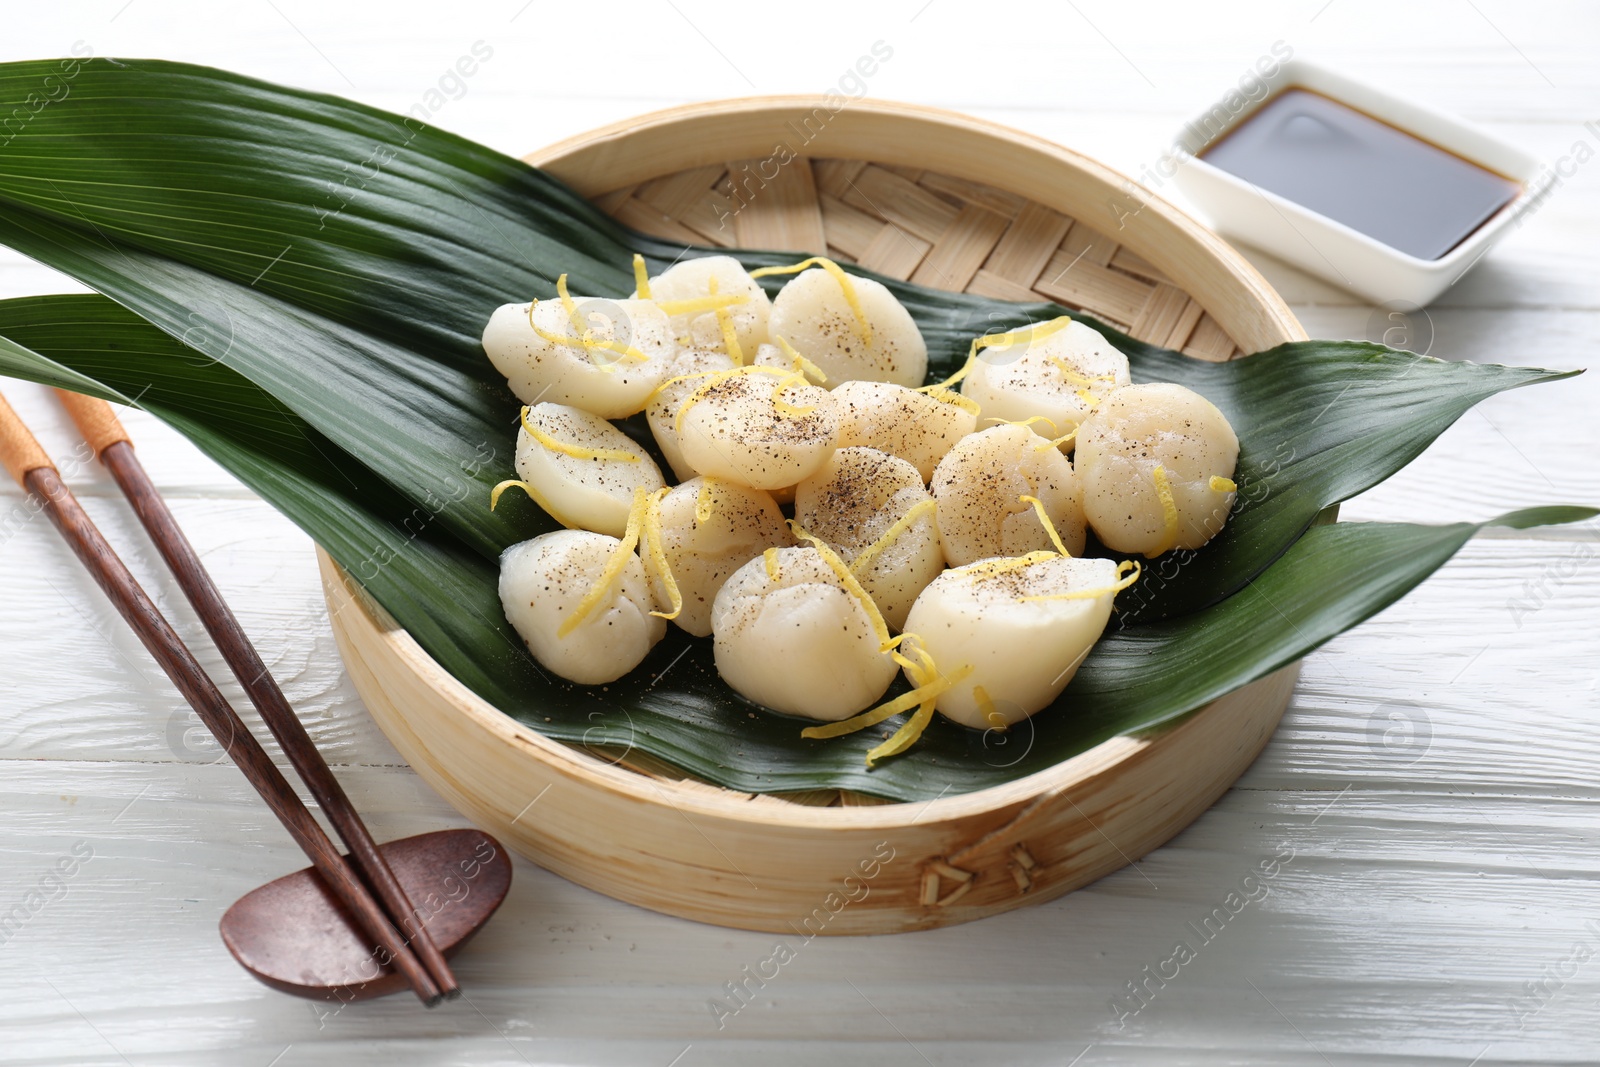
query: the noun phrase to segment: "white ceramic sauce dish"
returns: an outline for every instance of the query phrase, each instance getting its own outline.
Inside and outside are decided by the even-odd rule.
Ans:
[[[1260,248],[1335,285],[1380,305],[1426,305],[1456,281],[1543,198],[1552,176],[1538,158],[1455,117],[1303,60],[1292,58],[1258,81],[1263,88],[1249,95],[1233,90],[1182,128],[1163,171],[1172,173],[1178,186],[1223,235]],[[1341,110],[1353,126],[1362,124],[1381,141],[1416,140],[1433,147],[1430,172],[1441,185],[1403,190],[1422,215],[1453,181],[1457,207],[1464,212],[1459,239],[1438,221],[1399,219],[1390,242],[1372,235],[1374,210],[1363,211],[1359,195],[1343,198],[1345,222],[1264,186],[1293,184],[1263,178],[1253,181],[1218,163],[1230,134],[1250,135],[1250,119],[1294,90],[1304,90],[1326,100],[1306,97],[1336,123]],[[1319,146],[1353,172],[1358,153],[1382,147],[1352,142],[1347,148]],[[1372,183],[1394,180],[1395,171],[1376,164],[1367,171]],[[1346,135],[1333,123],[1316,130],[1332,139]],[[1298,119],[1304,126],[1320,124],[1314,112]],[[1404,210],[1406,195],[1390,202],[1389,210]],[[1272,176],[1269,159],[1256,169]]]

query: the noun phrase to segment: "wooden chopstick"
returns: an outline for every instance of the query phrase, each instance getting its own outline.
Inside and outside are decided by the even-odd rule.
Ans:
[[[107,402],[64,390],[56,391],[77,427],[118,484],[240,684],[348,848],[356,868],[385,907],[391,919],[402,931],[446,998],[460,995],[459,983],[349,799],[222,596],[137,457],[124,428]]]
[[[314,864],[319,874],[393,963],[405,975],[423,1003],[431,1007],[444,998],[441,990],[324,832],[270,758],[102,535],[65,485],[48,456],[5,399],[0,396],[0,460],[19,485],[39,498],[47,515],[155,659]]]

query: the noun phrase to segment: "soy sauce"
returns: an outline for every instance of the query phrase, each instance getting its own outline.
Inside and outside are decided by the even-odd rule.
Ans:
[[[1521,185],[1382,121],[1315,92],[1293,87],[1283,90],[1200,155],[1208,163],[1417,258],[1431,260],[1441,258],[1519,194]]]

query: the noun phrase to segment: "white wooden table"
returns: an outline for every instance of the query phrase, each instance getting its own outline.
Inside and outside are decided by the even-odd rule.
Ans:
[[[511,896],[487,933],[458,960],[468,998],[426,1013],[405,995],[328,1014],[258,985],[234,965],[215,934],[218,917],[240,893],[305,863],[60,543],[9,484],[0,491],[0,811],[0,914],[44,884],[49,899],[0,945],[0,1061],[72,1064],[790,1064],[1412,1063],[1596,1062],[1600,1056],[1600,553],[1594,526],[1485,536],[1399,605],[1310,657],[1283,725],[1261,759],[1209,814],[1137,865],[1056,902],[956,929],[883,938],[816,940],[720,1032],[707,1001],[773,948],[774,937],[690,924],[618,904],[519,861]],[[66,54],[80,40],[100,55],[152,55],[209,63],[403,110],[433,98],[435,122],[514,154],[610,120],[682,101],[760,92],[825,91],[877,39],[894,48],[869,92],[965,110],[1052,137],[1132,173],[1153,160],[1189,111],[1235,81],[1275,41],[1461,113],[1553,159],[1600,141],[1600,12],[1575,0],[1450,0],[1405,6],[1368,0],[1195,4],[964,4],[960,0],[736,5],[699,0],[616,5],[510,1],[450,4],[97,0],[7,8],[0,60]],[[171,432],[137,413],[127,418],[148,466],[380,840],[464,823],[401,762],[364,713],[332,646],[308,539]],[[1585,161],[1533,219],[1412,326],[1438,356],[1566,368],[1594,362],[1600,330],[1600,164]],[[1345,520],[1455,521],[1535,502],[1600,501],[1600,375],[1497,397],[1466,416],[1408,471],[1344,507]],[[216,676],[228,674],[103,473],[79,466],[67,478]],[[1112,1007],[1262,859],[1287,848],[1293,862],[1178,974],[1120,1022]],[[1389,324],[1371,309],[1287,267],[1257,259],[1315,336],[1376,336]],[[75,443],[64,418],[40,389],[8,382],[5,390],[59,457]],[[78,288],[52,272],[1,253],[0,297]],[[478,40],[494,55],[459,86],[439,79]],[[40,879],[75,848],[93,853],[60,888]]]

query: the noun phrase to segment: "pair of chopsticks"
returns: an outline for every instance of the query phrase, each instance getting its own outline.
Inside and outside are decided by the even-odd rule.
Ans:
[[[461,992],[453,974],[356,811],[222,597],[137,458],[125,430],[105,401],[57,390],[78,429],[116,481],[246,693],[348,848],[357,876],[268,755],[65,486],[51,460],[8,403],[0,396],[0,461],[19,484],[42,500],[45,512],[140,639],[311,860],[327,886],[356,919],[379,950],[374,959],[391,964],[406,976],[418,997],[430,1007]]]

